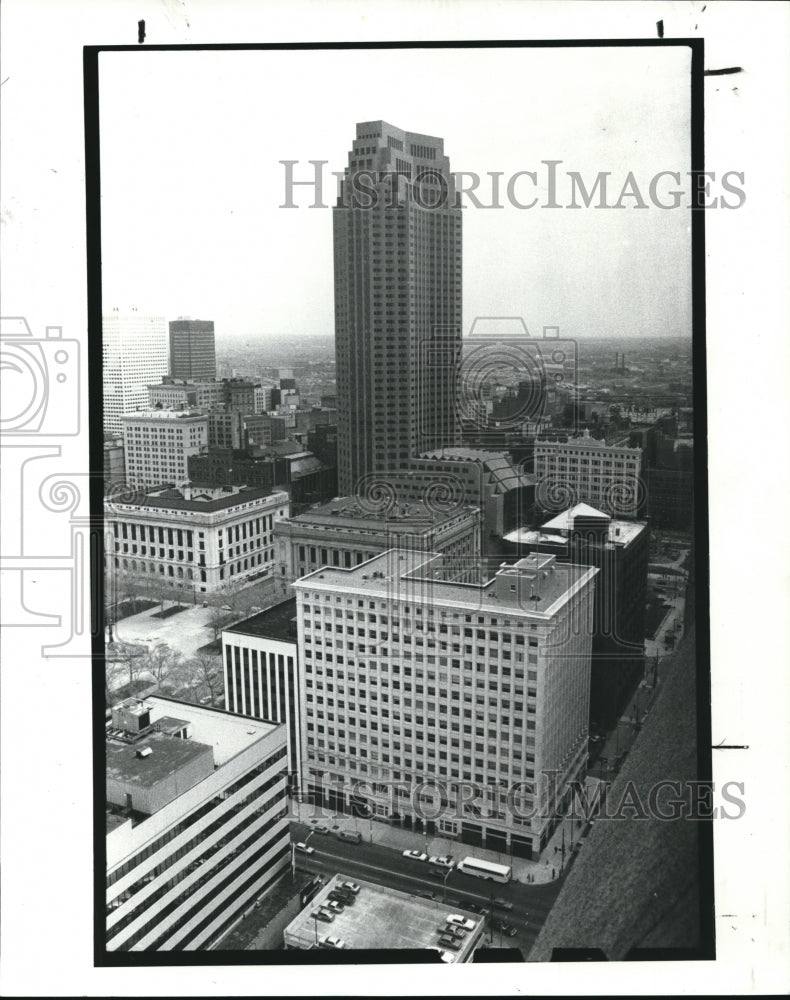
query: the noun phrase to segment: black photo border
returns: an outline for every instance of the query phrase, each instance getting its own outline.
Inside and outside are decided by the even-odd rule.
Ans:
[[[99,84],[99,55],[105,52],[287,50],[321,51],[411,49],[686,47],[691,51],[691,173],[704,173],[704,38],[597,39],[408,41],[159,45],[100,45],[83,47],[88,334],[89,442],[91,524],[103,523],[103,414]],[[420,950],[374,950],[348,953],[271,951],[107,952],[105,939],[106,845],[104,806],[106,792],[104,684],[105,657],[104,586],[104,534],[95,529],[91,565],[92,637],[92,711],[94,880],[94,967],[233,966],[308,966],[335,964],[437,964],[440,958]],[[697,776],[700,782],[712,782],[707,429],[705,240],[704,189],[693,184],[691,218],[693,404],[694,414],[694,527],[696,647]],[[712,821],[699,822],[700,947],[685,949],[644,949],[630,957],[636,961],[715,960],[714,870]]]

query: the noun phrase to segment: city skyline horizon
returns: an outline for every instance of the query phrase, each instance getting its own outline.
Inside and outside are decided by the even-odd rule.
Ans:
[[[690,163],[689,54],[676,48],[651,55],[651,73],[644,74],[644,50],[491,50],[481,47],[474,55],[439,49],[426,54],[394,50],[382,69],[374,52],[345,52],[341,65],[332,52],[287,53],[289,87],[283,104],[273,107],[265,99],[281,76],[283,52],[104,53],[101,66],[102,247],[104,295],[107,302],[133,302],[146,287],[149,301],[169,318],[187,314],[211,317],[220,336],[244,338],[274,326],[288,337],[305,328],[333,330],[331,211],[312,211],[311,161],[326,163],[325,203],[332,204],[331,172],[342,172],[355,123],[384,121],[444,140],[452,175],[520,177],[519,200],[531,192],[551,199],[551,180],[529,185],[524,173],[550,160],[584,177],[586,188],[605,171],[618,181],[632,174],[640,184],[664,171],[686,176]],[[594,200],[586,211],[524,212],[509,203],[499,211],[465,210],[462,315],[521,315],[531,327],[553,322],[561,302],[563,336],[597,338],[596,330],[619,329],[619,335],[645,337],[691,329],[691,217],[684,211],[596,211]],[[383,77],[374,97],[359,96],[350,111],[325,105],[299,78],[300,59],[319,62],[341,90],[356,94],[354,83],[376,67]],[[583,95],[545,86],[546,79],[561,79],[573,72],[583,72],[589,84]],[[448,77],[454,79],[453,101],[425,101]],[[294,162],[295,208],[288,211],[285,161]],[[536,102],[514,102],[514,94],[527,91],[542,95]],[[188,149],[201,150],[198,158],[183,159]],[[496,308],[490,306],[492,288],[496,289]]]

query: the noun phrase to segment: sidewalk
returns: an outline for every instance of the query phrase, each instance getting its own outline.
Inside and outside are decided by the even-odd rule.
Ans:
[[[563,829],[565,853],[564,859],[567,866],[586,830],[584,822],[567,817],[558,826],[539,860],[530,860],[505,854],[462,842],[458,839],[436,834],[427,836],[416,830],[409,830],[388,823],[345,815],[322,815],[311,803],[299,803],[292,800],[290,804],[292,817],[308,826],[320,823],[329,826],[332,831],[346,830],[359,832],[365,842],[373,843],[399,851],[416,850],[432,855],[450,854],[456,862],[469,855],[495,863],[512,865],[513,880],[525,884],[538,884],[551,882],[562,874]],[[588,800],[592,801],[593,790],[600,780],[588,776],[585,788]],[[323,812],[330,813],[326,807]]]

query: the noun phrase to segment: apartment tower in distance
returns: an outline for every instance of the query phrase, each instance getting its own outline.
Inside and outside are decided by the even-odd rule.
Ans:
[[[164,317],[138,314],[133,308],[127,315],[115,310],[104,316],[102,333],[104,434],[120,435],[123,429],[122,416],[148,406],[148,385],[161,380],[168,370],[168,348],[166,322]]]
[[[454,384],[461,345],[462,276],[461,209],[455,206],[455,189],[442,139],[404,131],[381,121],[359,123],[334,213],[335,314],[338,405],[338,489],[345,497],[370,490],[370,477],[406,468],[409,458],[435,448],[455,444]]]
[[[216,374],[215,334],[213,321],[194,320],[182,317],[169,323],[170,363],[170,376],[181,379],[198,379],[215,380]]]

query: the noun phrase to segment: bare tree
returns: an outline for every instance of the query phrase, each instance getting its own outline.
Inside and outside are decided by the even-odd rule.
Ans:
[[[173,649],[166,643],[158,643],[145,657],[144,669],[154,677],[158,687],[172,674],[177,673],[181,665],[182,655],[179,651]]]
[[[233,613],[221,607],[213,606],[209,612],[209,619],[206,626],[213,629],[215,642],[219,637],[220,631],[235,620]]]
[[[145,647],[122,642],[107,643],[105,659],[109,671],[111,667],[110,676],[105,675],[105,686],[107,691],[122,670],[128,678],[128,684],[133,684],[146,669],[147,651]]]
[[[191,698],[197,702],[201,696],[201,691],[205,690],[212,703],[216,703],[223,690],[223,677],[221,657],[205,653],[198,652],[188,660],[179,665],[177,673],[180,681],[189,688]]]

